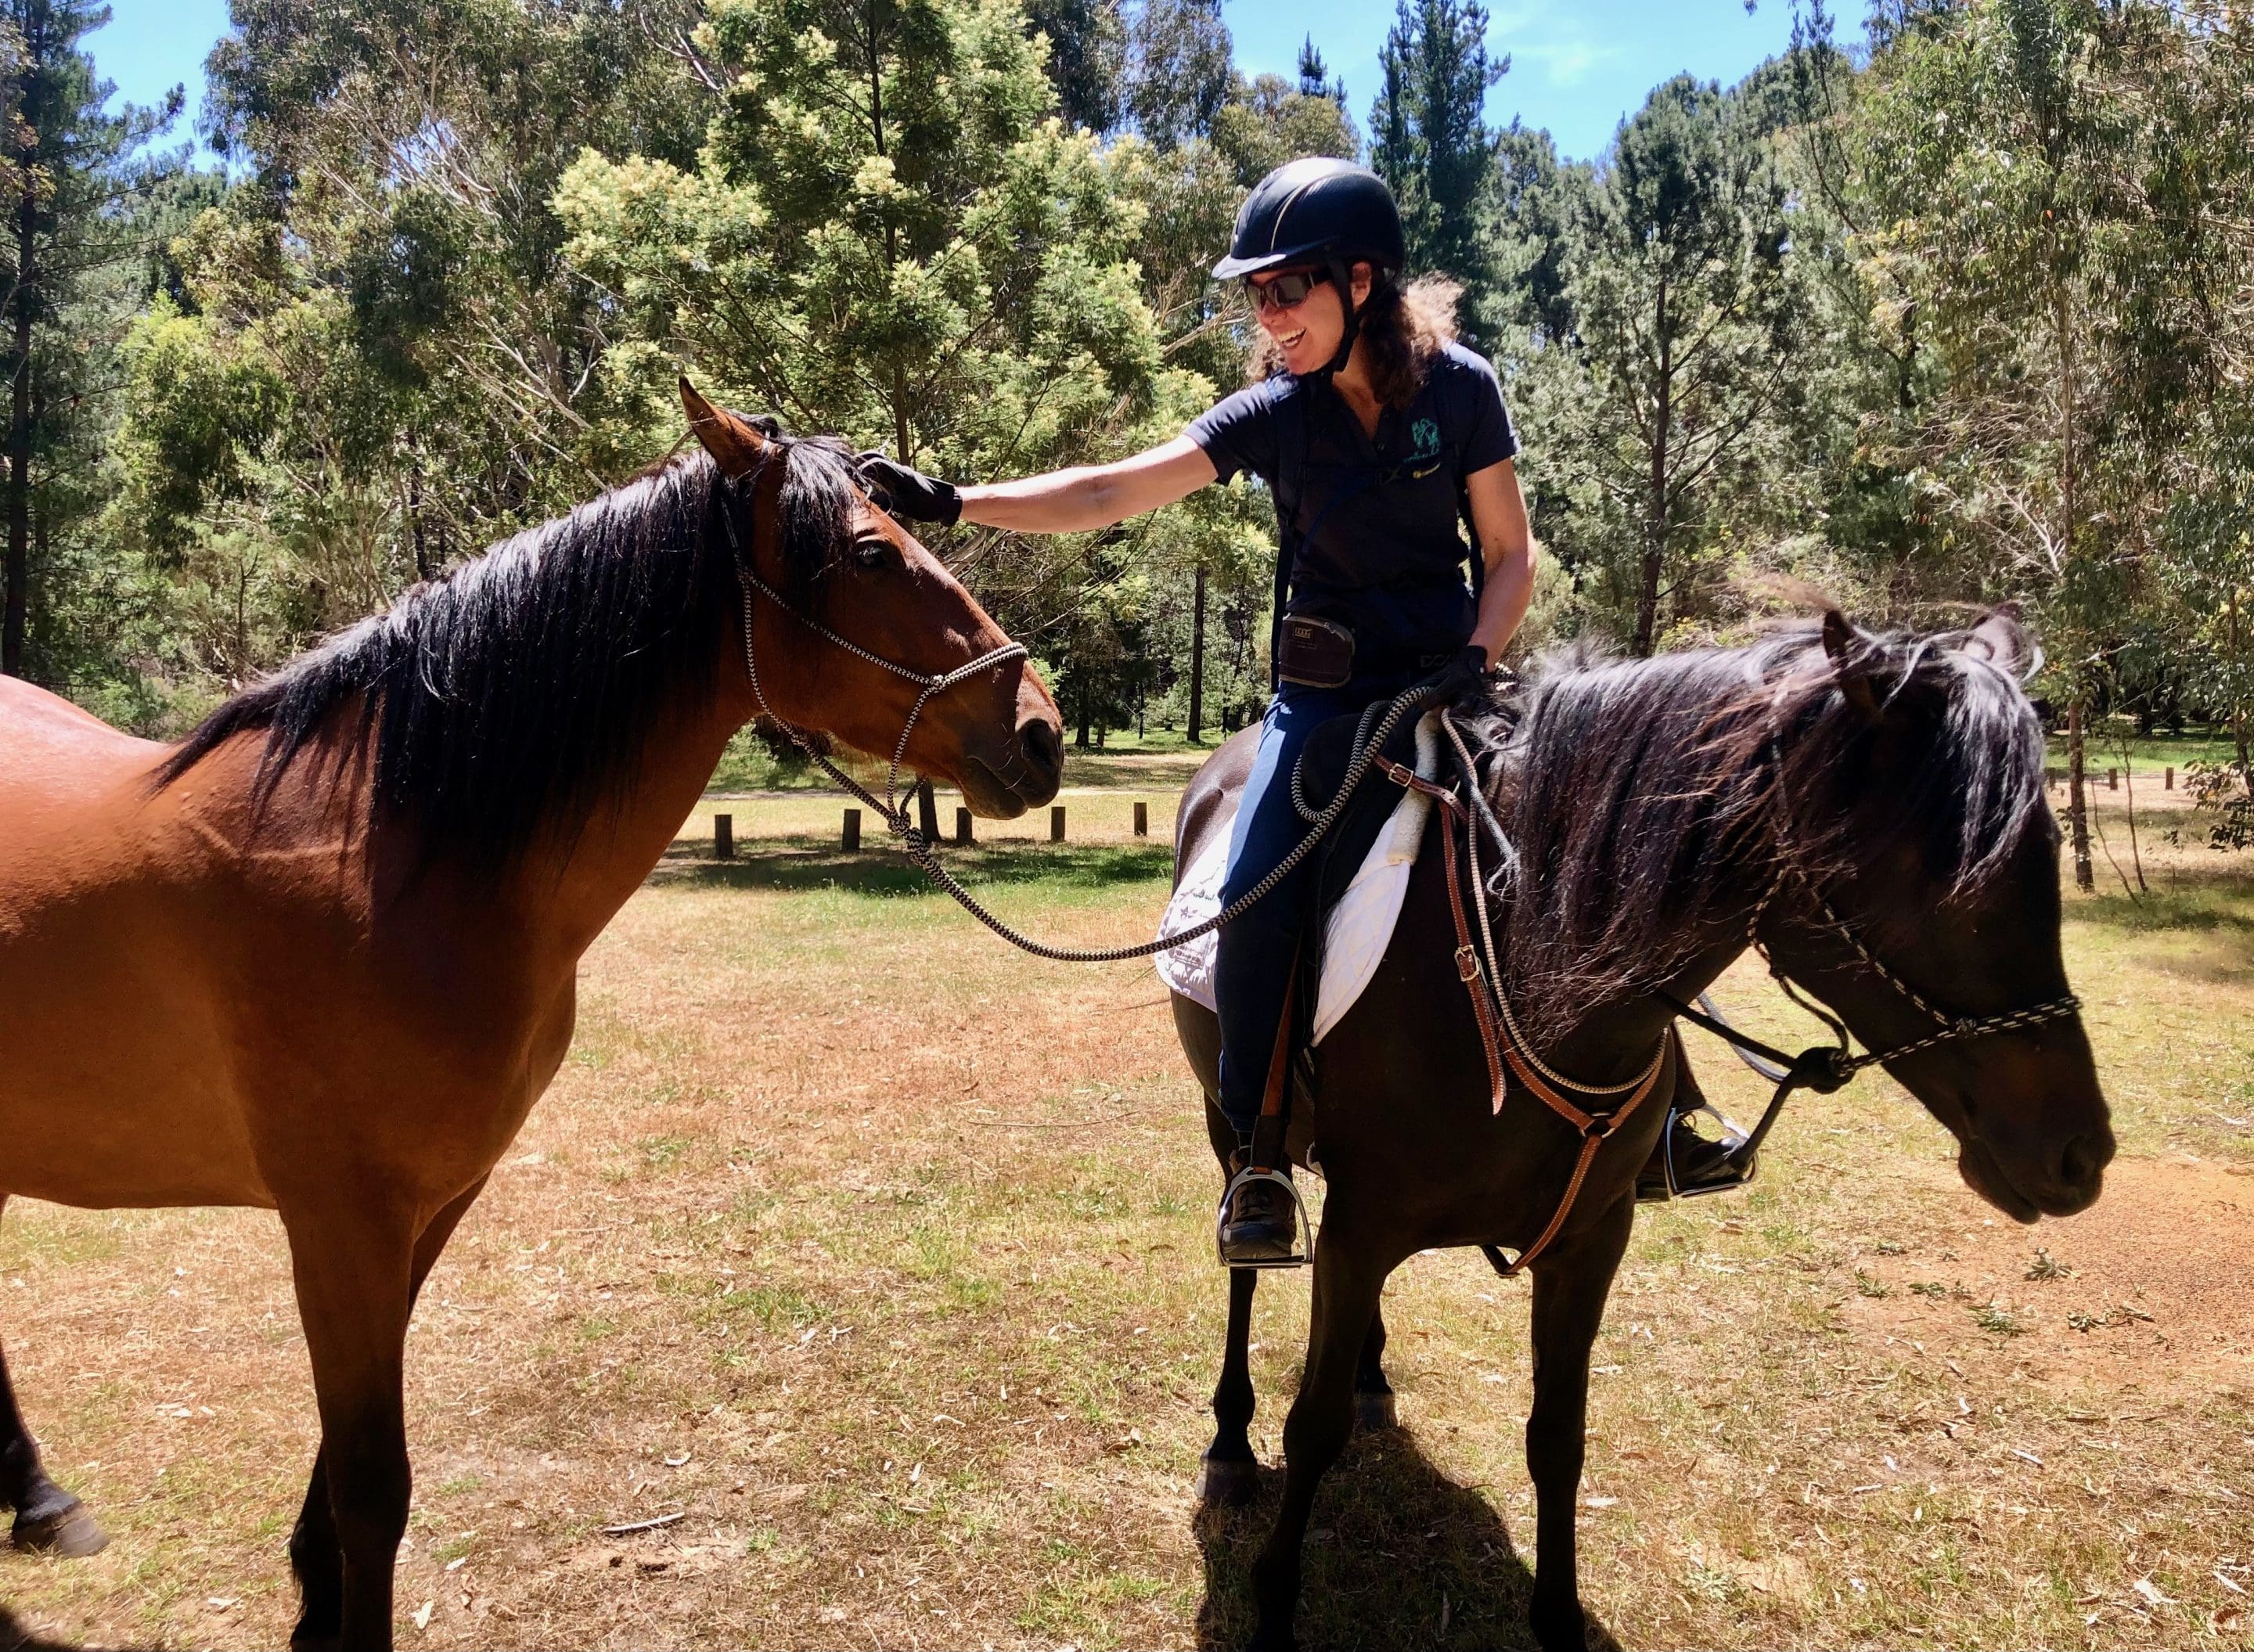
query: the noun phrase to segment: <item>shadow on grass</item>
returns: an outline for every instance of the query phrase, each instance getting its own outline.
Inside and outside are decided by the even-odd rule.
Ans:
[[[802,840],[757,840],[738,844],[738,858],[725,863],[712,858],[708,849],[675,844],[652,876],[669,885],[689,884],[712,888],[795,891],[833,887],[858,894],[886,896],[941,892],[886,840],[880,840],[854,854]],[[1013,845],[942,850],[941,862],[976,892],[980,886],[1044,884],[1094,889],[1168,879],[1172,868],[1171,850],[1164,844],[1087,845],[1062,844]]]
[[[27,1626],[4,1604],[0,1604],[0,1652],[92,1652],[96,1646],[110,1648],[112,1652],[123,1652],[123,1648],[108,1642],[83,1643],[53,1639]]]
[[[1445,1644],[1452,1647],[1520,1648],[1535,1645],[1526,1616],[1533,1580],[1501,1516],[1477,1489],[1452,1482],[1424,1455],[1409,1430],[1396,1429],[1357,1435],[1322,1484],[1311,1523],[1296,1629],[1300,1644],[1309,1648],[1390,1648]],[[1194,1528],[1204,1564],[1206,1592],[1197,1616],[1198,1645],[1210,1652],[1231,1652],[1249,1642],[1256,1623],[1250,1582],[1252,1565],[1272,1526],[1284,1481],[1281,1469],[1264,1470],[1258,1500],[1242,1509],[1200,1508]],[[1620,1652],[1619,1642],[1592,1617],[1588,1645],[1595,1652]]]
[[[2128,934],[2176,930],[2236,934],[2254,948],[2254,872],[2218,869],[2194,876],[2180,878],[2166,873],[2153,878],[2150,891],[2133,898],[2117,886],[2071,903],[2068,916]]]

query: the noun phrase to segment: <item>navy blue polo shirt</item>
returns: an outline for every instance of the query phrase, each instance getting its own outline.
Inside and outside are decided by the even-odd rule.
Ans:
[[[1476,615],[1461,566],[1470,553],[1460,531],[1460,492],[1463,478],[1516,455],[1518,445],[1494,368],[1477,354],[1450,341],[1431,362],[1424,385],[1406,409],[1384,409],[1373,438],[1325,376],[1277,375],[1233,393],[1193,423],[1186,433],[1208,455],[1222,481],[1250,471],[1274,491],[1287,456],[1278,451],[1295,422],[1306,444],[1295,510],[1285,537],[1297,542],[1286,610],[1343,623],[1356,634],[1356,671],[1392,668],[1454,652],[1469,638]],[[1297,418],[1279,411],[1289,397],[1300,402]]]

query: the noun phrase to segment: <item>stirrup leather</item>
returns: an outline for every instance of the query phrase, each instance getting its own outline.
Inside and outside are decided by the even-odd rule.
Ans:
[[[1301,1267],[1311,1264],[1314,1241],[1310,1221],[1296,1185],[1288,1172],[1255,1167],[1248,1164],[1233,1173],[1217,1206],[1214,1235],[1216,1260],[1227,1269],[1271,1269]],[[1222,1239],[1232,1200],[1240,1187],[1264,1180],[1283,1187],[1296,1217],[1298,1241],[1295,1251],[1284,1256],[1234,1262],[1224,1252]]]

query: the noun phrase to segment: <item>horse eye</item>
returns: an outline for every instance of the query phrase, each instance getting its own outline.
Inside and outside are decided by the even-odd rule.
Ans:
[[[875,568],[884,564],[890,542],[883,539],[872,537],[856,542],[853,551],[856,563],[862,568]]]

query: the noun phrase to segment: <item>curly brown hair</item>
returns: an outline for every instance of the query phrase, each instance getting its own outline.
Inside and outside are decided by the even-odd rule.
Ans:
[[[1370,292],[1362,309],[1358,340],[1367,344],[1367,364],[1372,385],[1383,405],[1405,409],[1423,385],[1433,357],[1457,335],[1456,310],[1463,291],[1460,284],[1442,276],[1425,275],[1401,286],[1384,270],[1374,270]],[[1257,333],[1247,360],[1248,379],[1254,382],[1284,371],[1283,354],[1264,331]]]

